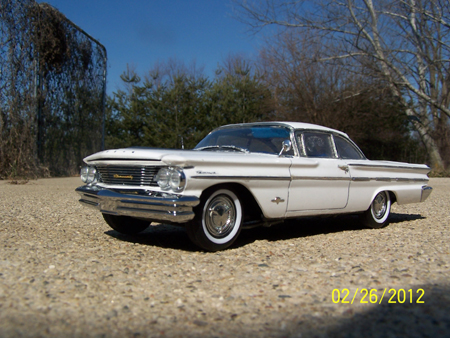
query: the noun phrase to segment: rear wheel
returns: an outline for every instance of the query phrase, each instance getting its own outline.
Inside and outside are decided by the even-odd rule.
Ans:
[[[241,202],[238,196],[232,191],[228,189],[220,189],[210,193],[203,197],[201,202],[196,209],[196,215],[193,221],[187,224],[187,231],[190,238],[195,244],[208,251],[215,251],[222,250],[230,246],[238,236],[242,228],[243,211]]]
[[[366,227],[373,228],[380,228],[385,227],[388,223],[388,219],[390,214],[391,204],[390,196],[388,192],[382,191],[376,195],[371,205],[368,210],[363,213],[361,217],[362,218],[362,222]]]
[[[145,230],[150,225],[150,221],[146,221],[126,216],[119,216],[107,214],[102,214],[104,219],[109,226],[115,230],[123,234],[136,234],[141,232]]]

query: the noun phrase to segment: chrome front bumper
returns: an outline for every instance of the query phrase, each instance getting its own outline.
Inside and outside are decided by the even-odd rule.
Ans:
[[[148,219],[154,221],[178,223],[183,223],[193,219],[195,215],[193,211],[193,207],[197,206],[200,202],[199,198],[192,196],[184,196],[170,195],[170,197],[161,197],[142,195],[135,195],[116,192],[111,190],[96,186],[81,186],[75,190],[81,197],[79,201],[82,204],[96,209],[103,213],[114,215],[135,217]]]

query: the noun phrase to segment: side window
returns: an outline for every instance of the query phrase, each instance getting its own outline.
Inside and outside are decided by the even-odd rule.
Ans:
[[[304,152],[307,157],[318,158],[336,158],[336,156],[333,145],[332,139],[330,134],[317,132],[303,132],[303,142]]]
[[[336,147],[340,158],[345,159],[364,159],[364,157],[362,153],[350,142],[342,137],[338,136],[334,136]]]

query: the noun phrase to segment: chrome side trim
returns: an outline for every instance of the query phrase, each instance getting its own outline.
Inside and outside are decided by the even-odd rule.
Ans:
[[[216,179],[225,180],[229,179],[246,180],[265,180],[286,181],[290,181],[292,177],[281,177],[261,176],[228,176],[208,175],[195,175],[197,176],[192,176],[189,178],[196,179]]]
[[[303,176],[281,177],[257,176],[225,176],[204,175],[200,176],[193,176],[190,178],[197,179],[217,179],[224,180],[228,179],[247,180],[269,180],[282,181],[303,180],[329,180],[336,181],[340,180],[347,181],[351,181],[350,177],[313,177]]]
[[[375,181],[390,182],[392,181],[392,179],[388,177],[378,177],[374,179],[376,180]]]
[[[303,176],[281,177],[259,176],[227,176],[205,175],[197,175],[190,178],[195,179],[216,179],[225,180],[229,179],[244,180],[268,180],[281,181],[304,180],[331,181],[345,181],[364,182],[368,181],[391,182],[427,182],[430,180],[426,178],[422,179],[416,178],[402,178],[380,177],[323,177]]]
[[[349,177],[317,177],[299,176],[294,176],[293,175],[292,180],[308,180],[327,181],[349,181],[352,179]]]
[[[156,221],[164,221],[176,223],[183,223],[193,219],[195,215],[192,208],[199,204],[200,200],[194,196],[184,196],[170,195],[167,197],[161,197],[142,195],[132,195],[118,192],[96,186],[81,186],[75,190],[81,197],[79,201],[83,205],[94,208],[103,213],[115,215],[144,218]]]
[[[422,179],[416,178],[400,178],[380,177],[373,178],[365,177],[352,177],[351,180],[355,182],[379,181],[384,182],[403,182],[407,183],[416,182],[427,182],[430,180],[427,178]]]
[[[99,158],[88,160],[90,161],[86,161],[87,163],[94,162],[106,162],[110,161],[115,162],[121,161],[126,162],[134,161],[149,162],[161,162],[161,159],[143,158],[118,158],[110,157],[100,158],[99,156]]]
[[[431,170],[431,168],[427,166],[425,167],[421,167],[417,166],[413,167],[407,166],[384,165],[368,164],[352,163],[348,163],[349,166],[358,167],[375,168],[380,169],[378,168],[393,169],[400,169],[419,170]]]

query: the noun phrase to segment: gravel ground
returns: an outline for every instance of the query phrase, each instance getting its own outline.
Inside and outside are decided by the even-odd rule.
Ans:
[[[98,212],[81,206],[74,190],[81,183],[78,178],[33,180],[23,185],[0,180],[0,337],[285,337],[450,337],[450,214],[450,178],[430,179],[434,191],[425,203],[393,207],[392,222],[387,228],[376,230],[360,228],[356,217],[346,216],[334,218],[297,220],[269,228],[260,228],[244,231],[231,249],[216,253],[201,252],[191,244],[183,228],[164,225],[154,226],[139,236],[125,236],[109,229]],[[372,290],[372,298],[367,297],[363,289]]]

